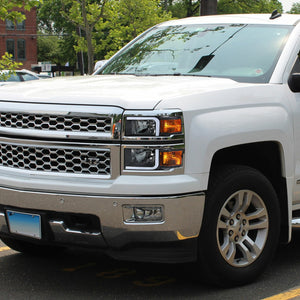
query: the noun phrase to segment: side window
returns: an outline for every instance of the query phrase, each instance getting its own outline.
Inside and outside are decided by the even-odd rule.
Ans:
[[[11,75],[8,79],[7,81],[10,82],[20,82],[21,80],[21,79],[18,74],[11,74]]]
[[[15,58],[15,44],[13,39],[7,39],[6,42],[6,52],[9,52],[7,53],[12,54],[13,58]]]
[[[24,81],[37,80],[38,80],[38,78],[30,74],[24,73],[20,73],[20,75],[22,75]]]

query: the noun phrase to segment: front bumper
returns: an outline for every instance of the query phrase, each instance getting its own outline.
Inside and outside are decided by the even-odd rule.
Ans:
[[[135,244],[162,245],[175,242],[181,243],[186,240],[195,239],[199,235],[202,219],[205,196],[203,192],[196,193],[166,196],[167,195],[142,197],[134,196],[130,197],[90,196],[26,191],[1,187],[0,192],[0,236],[12,236],[16,238],[29,238],[10,233],[6,213],[7,208],[22,212],[41,214],[42,220],[42,238],[39,242],[31,238],[35,242],[54,244],[60,244],[70,246],[76,245],[103,248],[115,252]],[[164,218],[163,222],[139,223],[125,223],[124,218],[124,208],[130,206],[140,206],[148,206],[160,205],[164,210]],[[99,229],[96,225],[93,229],[68,228],[68,222],[65,221],[65,217],[70,215],[75,216],[90,216],[99,220]]]

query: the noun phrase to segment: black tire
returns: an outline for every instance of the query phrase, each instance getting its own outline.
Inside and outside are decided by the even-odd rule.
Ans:
[[[37,244],[26,241],[5,237],[1,237],[1,239],[7,246],[16,251],[27,254],[31,255],[40,256],[55,256],[63,251],[64,249],[63,247],[44,245]]]
[[[214,284],[224,287],[236,286],[252,282],[261,274],[271,261],[278,243],[280,231],[280,215],[278,198],[272,185],[263,174],[255,169],[244,166],[226,166],[215,173],[210,181],[206,200],[202,226],[199,238],[199,261],[202,278]]]

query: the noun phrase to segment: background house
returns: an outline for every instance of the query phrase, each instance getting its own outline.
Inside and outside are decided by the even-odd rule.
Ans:
[[[25,68],[31,70],[31,65],[37,63],[37,35],[36,12],[35,8],[30,11],[27,11],[20,9],[17,10],[21,12],[27,17],[24,21],[15,23],[9,20],[3,21],[0,20],[0,56],[7,52],[12,54],[15,61],[23,63],[23,66],[20,68]]]

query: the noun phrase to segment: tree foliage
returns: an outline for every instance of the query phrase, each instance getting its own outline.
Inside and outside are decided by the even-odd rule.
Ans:
[[[111,1],[107,9],[106,18],[99,22],[96,26],[98,44],[97,48],[97,52],[100,59],[102,55],[103,57],[108,58],[127,43],[147,29],[154,25],[170,19],[172,17],[171,13],[164,11],[159,4],[159,0],[121,0],[117,1]]]
[[[22,66],[22,63],[16,62],[12,59],[12,54],[5,52],[5,54],[1,57],[0,62],[0,71],[7,70],[9,71],[7,73],[1,72],[0,73],[0,81],[4,81],[8,79],[12,74],[14,74],[17,69]]]
[[[297,3],[293,3],[293,4],[290,11],[289,12],[289,13],[294,14],[300,14],[300,2],[295,2]]]
[[[223,0],[219,0],[218,3],[218,13],[221,14],[232,14],[237,13],[235,14],[244,13],[270,13],[276,9],[277,9],[279,13],[283,11],[282,4],[277,0]]]
[[[25,16],[20,12],[15,9],[18,8],[23,8],[28,11],[39,4],[39,0],[0,0],[0,19],[3,20],[8,19],[14,21],[20,21],[24,20]]]

